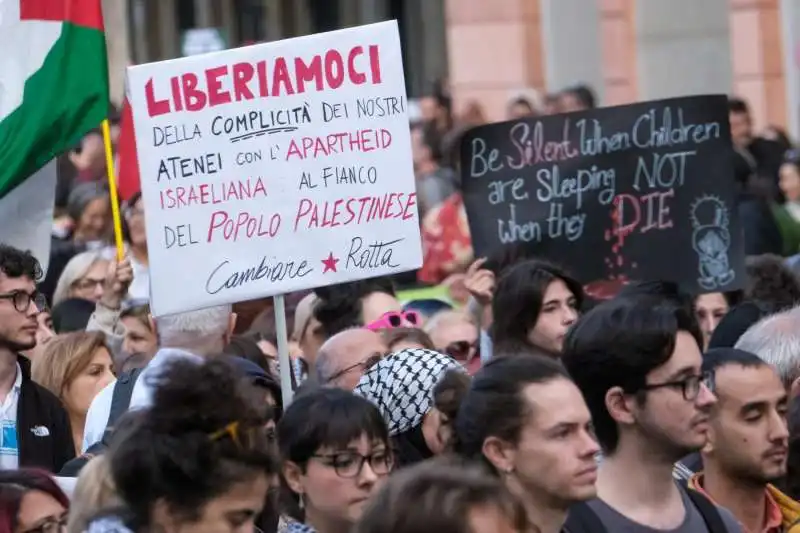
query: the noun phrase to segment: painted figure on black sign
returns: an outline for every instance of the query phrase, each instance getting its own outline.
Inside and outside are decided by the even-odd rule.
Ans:
[[[691,209],[691,219],[693,227],[692,245],[698,256],[699,277],[698,282],[701,287],[706,290],[717,290],[726,286],[734,280],[735,274],[734,270],[730,268],[728,254],[731,242],[728,208],[721,199],[713,196],[704,196],[695,201]]]

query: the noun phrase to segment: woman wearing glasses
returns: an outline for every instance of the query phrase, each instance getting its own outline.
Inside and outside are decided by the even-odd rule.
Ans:
[[[277,426],[278,444],[282,461],[282,481],[285,485],[284,522],[278,530],[282,533],[336,533],[349,531],[360,518],[368,502],[388,476],[394,465],[387,427],[378,409],[366,400],[346,391],[332,388],[321,388],[299,395],[286,411]]]
[[[155,388],[152,408],[131,413],[121,420],[112,438],[108,455],[113,480],[123,507],[96,518],[88,527],[88,533],[126,532],[195,533],[217,531],[239,533],[252,532],[257,518],[267,502],[272,477],[277,473],[267,426],[271,416],[258,392],[229,365],[220,359],[201,364],[187,359],[175,362],[163,372],[153,376]]]
[[[64,301],[71,298],[77,298],[94,302],[99,302],[104,293],[106,272],[108,268],[108,261],[99,250],[81,253],[73,257],[65,267],[58,281],[52,302],[54,307]]]
[[[15,533],[61,533],[65,530],[69,505],[69,500],[51,477],[43,471],[28,469],[0,471],[0,531]]]

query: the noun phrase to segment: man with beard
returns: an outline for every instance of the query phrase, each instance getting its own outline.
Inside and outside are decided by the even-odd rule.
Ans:
[[[583,316],[567,335],[561,359],[585,397],[604,456],[598,472],[597,487],[598,498],[571,508],[566,527],[570,533],[603,532],[647,533],[657,530],[684,533],[740,532],[741,528],[729,511],[717,507],[699,493],[682,489],[672,477],[673,464],[683,456],[705,446],[709,424],[709,412],[717,401],[702,370],[701,339],[687,310],[645,297],[630,296],[618,298],[600,305]]]
[[[45,307],[44,297],[36,290],[36,283],[42,276],[42,270],[36,258],[29,252],[24,252],[0,243],[0,469],[15,469],[21,467],[38,467],[57,473],[65,463],[74,457],[74,446],[68,417],[60,402],[54,395],[31,380],[30,373],[30,362],[19,353],[35,347],[38,327],[37,316]]]
[[[688,486],[703,493],[715,502],[731,510],[746,531],[767,533],[800,532],[800,525],[793,525],[800,517],[800,505],[770,484],[786,475],[789,433],[787,427],[788,395],[776,371],[753,353],[730,348],[711,349],[703,358],[703,371],[713,372],[715,391],[718,401],[712,410],[707,442],[702,450],[704,471],[692,477]]]

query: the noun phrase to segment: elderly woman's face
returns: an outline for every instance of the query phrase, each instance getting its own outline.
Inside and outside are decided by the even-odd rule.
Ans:
[[[106,271],[108,267],[108,261],[102,260],[98,260],[93,263],[83,276],[75,280],[70,286],[69,296],[73,298],[80,298],[91,301],[97,302],[102,298],[104,291],[104,283]]]
[[[102,240],[109,223],[110,206],[108,197],[97,197],[90,201],[85,207],[76,225],[75,232],[75,238],[84,241]]]

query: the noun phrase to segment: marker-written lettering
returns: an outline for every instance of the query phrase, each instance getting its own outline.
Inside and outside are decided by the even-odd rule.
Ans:
[[[210,244],[214,239],[235,242],[241,239],[266,238],[274,238],[280,229],[282,219],[280,213],[275,213],[269,216],[262,214],[255,214],[244,210],[234,216],[223,210],[219,210],[212,214],[206,239]]]
[[[389,193],[378,196],[369,196],[346,198],[316,202],[308,197],[300,200],[295,217],[294,230],[344,226],[365,224],[374,221],[396,219],[407,220],[413,218],[416,214],[416,193]]]
[[[267,192],[264,180],[260,177],[219,182],[203,183],[197,185],[170,187],[159,192],[161,209],[180,209],[199,205],[218,204],[239,200],[247,200],[255,198],[267,198]]]
[[[377,150],[384,150],[392,146],[392,135],[387,129],[363,129],[357,131],[334,133],[323,136],[313,137],[303,137],[299,139],[291,139],[285,158],[285,161],[313,159],[337,154],[358,152],[367,153]]]
[[[404,239],[398,239],[391,241],[376,241],[371,244],[365,246],[362,237],[354,237],[351,242],[346,261],[346,268],[351,269],[370,270],[388,267],[389,268],[396,268],[401,266],[393,260],[393,246],[403,241]]]
[[[309,58],[294,58],[278,57],[270,61],[264,60],[253,63],[245,62],[226,64],[205,69],[202,73],[188,72],[170,78],[168,83],[158,82],[151,78],[145,83],[145,95],[149,117],[184,111],[196,112],[209,107],[263,98],[302,94],[309,90],[320,92],[341,87],[346,84],[353,86],[368,84],[377,85],[382,83],[379,45],[354,46],[347,50],[332,49]],[[231,91],[224,86],[233,86]]]
[[[231,261],[225,260],[212,270],[206,282],[205,289],[208,294],[214,295],[226,290],[234,289],[242,286],[255,283],[266,279],[269,283],[274,283],[306,277],[314,271],[305,259],[299,262],[293,261],[276,261],[269,263],[265,255],[257,265],[250,266],[238,271],[232,271],[229,267]]]
[[[533,166],[543,163],[558,162],[574,158],[579,155],[579,151],[573,147],[569,135],[570,120],[565,118],[562,133],[562,139],[558,141],[549,141],[545,139],[544,126],[538,121],[532,129],[528,122],[520,122],[511,127],[509,134],[511,143],[516,153],[505,158],[510,168],[518,170],[528,166]]]

